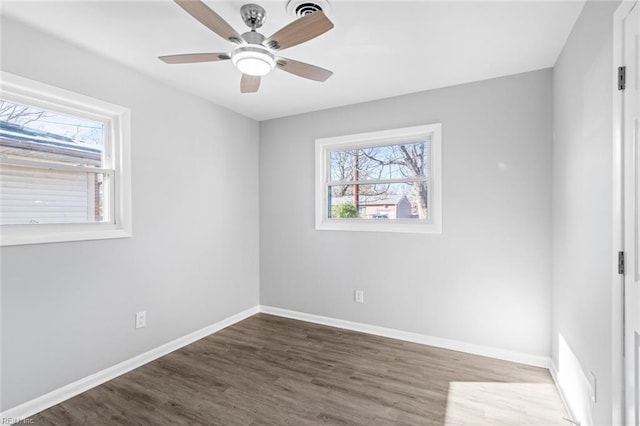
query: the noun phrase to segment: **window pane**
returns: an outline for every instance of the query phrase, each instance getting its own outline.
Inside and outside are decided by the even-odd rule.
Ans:
[[[335,185],[329,186],[329,204],[331,207],[327,217],[334,218],[388,219],[429,219],[428,203],[429,183],[424,181],[417,181],[408,183],[341,185]]]
[[[108,215],[105,209],[105,193],[104,188],[106,175],[99,173],[91,173],[7,165],[2,165],[2,170],[0,184],[0,219],[2,225],[17,224],[87,223],[103,222],[108,220]]]
[[[330,182],[382,179],[396,179],[429,176],[429,150],[430,140],[420,142],[382,146],[378,146],[330,152]]]
[[[87,166],[102,167],[102,161],[104,149],[104,123],[91,121],[0,99],[0,154],[12,157],[57,163],[76,164]]]

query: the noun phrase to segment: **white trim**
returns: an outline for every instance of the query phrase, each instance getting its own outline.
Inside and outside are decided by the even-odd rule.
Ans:
[[[213,324],[169,342],[136,356],[69,384],[41,396],[0,413],[0,419],[24,419],[117,377],[203,338],[254,315],[259,312],[259,306],[255,306],[246,310],[233,315]]]
[[[4,225],[1,231],[0,246],[7,246],[50,243],[61,242],[69,242],[121,238],[126,238],[131,237],[131,233],[125,229],[118,229],[116,225],[95,223],[97,224],[65,224],[47,225],[43,224],[33,225]]]
[[[613,58],[611,82],[613,94],[612,117],[613,121],[612,150],[613,163],[612,213],[612,257],[611,261],[612,321],[612,340],[611,344],[612,358],[611,372],[612,376],[611,411],[612,424],[624,424],[625,410],[625,375],[623,345],[624,318],[623,299],[624,277],[617,273],[617,253],[624,250],[624,174],[622,128],[623,124],[623,93],[617,88],[617,68],[622,65],[624,54],[624,28],[623,21],[638,0],[623,0],[614,13],[613,18]]]
[[[268,314],[315,323],[385,337],[431,346],[499,359],[549,369],[551,362],[549,357],[524,353],[448,339],[393,329],[311,314],[268,306],[260,305],[260,312]]]
[[[425,125],[333,137],[316,139],[315,144],[315,230],[354,231],[425,233],[442,234],[441,155],[441,122]],[[327,170],[329,149],[343,149],[357,147],[367,147],[418,141],[430,136],[430,173],[426,180],[430,181],[429,208],[430,216],[429,220],[410,219],[402,220],[397,219],[384,221],[365,219],[344,219],[328,218]],[[419,178],[410,180],[423,180]]]
[[[558,369],[555,363],[551,359],[549,370],[559,395],[564,406],[566,410],[569,415],[570,420],[577,423],[576,418],[571,408],[567,402],[567,398],[565,397],[565,393],[560,383],[558,376]]]
[[[74,224],[5,225],[0,227],[0,246],[89,240],[132,237],[131,176],[130,145],[131,141],[131,124],[130,109],[6,72],[0,70],[0,91],[2,98],[46,109],[54,110],[104,123],[106,132],[110,137],[110,145],[106,147],[106,157],[109,161],[108,168],[115,170],[115,179],[109,179],[110,183],[116,187],[111,192],[114,198],[106,201],[112,214],[111,223]]]

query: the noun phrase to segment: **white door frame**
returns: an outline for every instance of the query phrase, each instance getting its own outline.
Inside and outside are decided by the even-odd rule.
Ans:
[[[612,266],[612,340],[612,424],[624,424],[625,402],[624,388],[625,384],[624,351],[624,276],[619,274],[617,269],[618,257],[618,252],[624,250],[624,167],[622,130],[623,122],[623,92],[618,90],[617,77],[617,68],[623,64],[624,46],[623,47],[624,33],[623,20],[631,10],[638,0],[623,0],[615,12],[613,18],[613,57],[612,76],[611,80],[613,93],[613,189]]]

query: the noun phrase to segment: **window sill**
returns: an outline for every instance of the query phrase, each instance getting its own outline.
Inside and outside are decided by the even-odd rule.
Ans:
[[[352,231],[375,232],[411,233],[428,234],[442,234],[441,226],[424,220],[417,223],[415,219],[406,220],[396,219],[392,221],[381,219],[377,220],[373,219],[326,219],[317,223],[315,229],[323,231],[327,230],[332,231]]]
[[[73,224],[71,225],[4,225],[0,231],[0,246],[10,246],[53,243],[123,238],[127,238],[132,236],[131,230],[111,224],[83,224],[81,225]]]

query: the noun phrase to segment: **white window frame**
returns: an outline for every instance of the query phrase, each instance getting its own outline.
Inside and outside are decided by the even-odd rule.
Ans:
[[[441,168],[441,122],[425,125],[326,138],[316,139],[315,144],[315,187],[315,230],[354,231],[425,233],[438,234],[442,233]],[[430,219],[406,219],[380,220],[345,218],[328,218],[328,188],[330,181],[330,151],[356,149],[374,146],[390,145],[422,141],[430,138],[430,190],[429,199]]]
[[[105,144],[106,155],[110,156],[109,167],[104,169],[70,167],[77,171],[87,171],[110,174],[112,190],[106,202],[110,204],[111,219],[109,223],[45,224],[0,225],[0,246],[6,246],[119,238],[132,237],[131,184],[130,139],[130,109],[63,89],[6,72],[0,71],[0,96],[4,99],[11,101],[104,123],[106,139]],[[0,156],[0,167],[4,164],[15,164],[21,161]]]

